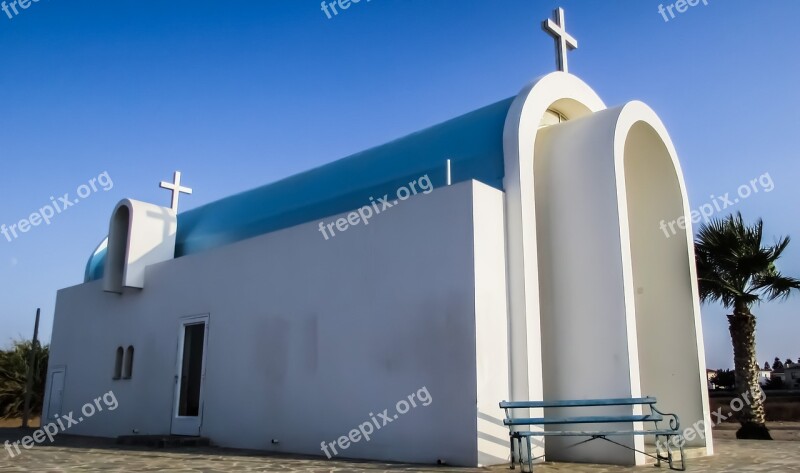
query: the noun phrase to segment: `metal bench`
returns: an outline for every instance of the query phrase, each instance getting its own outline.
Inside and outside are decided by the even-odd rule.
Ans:
[[[527,448],[528,468],[532,473],[533,461],[544,456],[533,458],[531,443],[531,437],[570,436],[589,438],[574,445],[575,446],[595,440],[600,439],[643,454],[656,460],[656,466],[660,467],[662,461],[667,461],[671,470],[685,471],[685,458],[682,441],[678,441],[680,453],[680,468],[675,467],[672,449],[669,442],[671,437],[676,436],[680,439],[680,423],[677,415],[664,413],[655,408],[657,400],[653,396],[643,398],[595,399],[580,400],[500,402],[499,407],[505,410],[504,425],[509,427],[511,458],[511,469],[515,468],[514,440],[517,442],[517,455],[522,471],[524,465],[521,453],[522,439],[526,440]],[[512,413],[514,409],[547,408],[575,408],[631,406],[637,405],[648,406],[650,413],[637,415],[599,415],[529,418],[530,417],[515,418]],[[633,435],[654,435],[656,440],[656,455],[641,451],[608,438],[614,436],[630,436]],[[640,428],[614,430],[603,426],[593,430],[588,426],[592,424],[642,423],[653,422],[653,428],[649,429],[644,426]],[[586,425],[586,428],[552,429],[544,429],[544,426],[575,425]],[[543,430],[513,430],[524,426],[542,426]],[[666,453],[662,452],[661,437],[665,438]],[[658,426],[666,418],[669,426]]]

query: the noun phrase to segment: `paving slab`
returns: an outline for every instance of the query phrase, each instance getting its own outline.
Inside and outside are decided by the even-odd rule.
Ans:
[[[353,472],[371,473],[386,472],[509,472],[507,465],[488,468],[461,468],[323,459],[314,457],[268,455],[263,453],[210,447],[172,449],[145,449],[116,445],[113,439],[104,439],[64,436],[54,444],[36,446],[11,459],[5,450],[0,450],[0,472],[201,472],[205,473],[226,472]],[[715,442],[716,456],[690,459],[688,471],[699,473],[746,472],[800,472],[800,443],[787,441],[758,442],[752,441],[721,440]],[[626,467],[557,463],[546,463],[534,466],[537,473],[569,472],[582,473],[633,472],[652,472],[654,466]],[[0,442],[18,440],[28,432],[17,429],[0,429]],[[668,468],[662,467],[659,471],[669,472]]]

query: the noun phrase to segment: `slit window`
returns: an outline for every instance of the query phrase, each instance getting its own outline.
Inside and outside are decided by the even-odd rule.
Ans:
[[[123,379],[131,379],[132,375],[133,366],[134,350],[133,346],[128,346],[126,353],[124,367],[124,372]]]
[[[122,347],[118,347],[116,351],[116,355],[115,362],[113,379],[116,380],[120,379],[122,374],[123,358],[123,353],[124,351]]]

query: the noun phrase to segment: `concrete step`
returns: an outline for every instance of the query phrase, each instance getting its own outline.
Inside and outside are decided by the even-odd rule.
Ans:
[[[194,447],[210,446],[210,440],[204,437],[169,435],[126,435],[124,436],[119,436],[116,443],[120,445],[137,446],[142,446],[154,448],[171,448]]]

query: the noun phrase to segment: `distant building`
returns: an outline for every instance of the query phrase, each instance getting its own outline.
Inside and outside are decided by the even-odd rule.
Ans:
[[[800,364],[794,363],[784,368],[784,375],[783,380],[787,388],[794,389],[800,389]]]
[[[713,382],[714,377],[716,374],[716,370],[706,369],[707,381],[707,386],[709,390],[713,390],[717,389],[717,385]]]
[[[772,370],[768,363],[762,368],[758,368],[758,381],[761,386],[766,385],[771,378],[772,374]]]
[[[770,378],[773,379],[778,379],[782,381],[784,381],[784,366],[780,366],[772,370]]]

